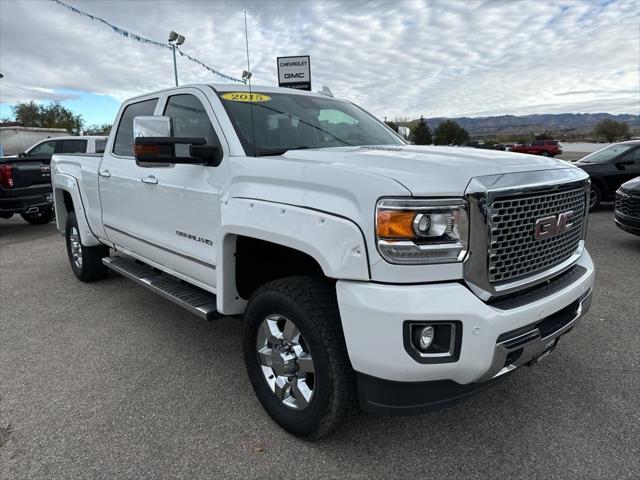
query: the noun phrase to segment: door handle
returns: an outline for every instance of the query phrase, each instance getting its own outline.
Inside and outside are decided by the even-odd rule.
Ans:
[[[108,170],[99,170],[99,175],[103,177],[110,177],[111,175],[110,171]]]
[[[151,184],[157,184],[158,182],[157,178],[155,176],[151,175],[152,176],[144,177],[140,180],[144,183]]]

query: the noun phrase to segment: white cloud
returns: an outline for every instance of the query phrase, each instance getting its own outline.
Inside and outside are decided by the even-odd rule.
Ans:
[[[328,85],[337,96],[348,97],[379,116],[446,116],[577,111],[585,112],[640,113],[640,3],[636,0],[618,0],[610,3],[575,0],[466,1],[390,2],[202,2],[90,1],[68,0],[72,5],[104,18],[118,26],[162,42],[172,28],[188,37],[183,49],[215,68],[236,77],[246,68],[243,11],[247,9],[254,84],[276,84],[276,57],[280,55],[311,54],[313,89]],[[0,1],[0,70],[5,76],[1,84],[0,101],[8,104],[17,100],[60,98],[59,90],[80,90],[123,98],[173,85],[171,52],[120,37],[105,26],[74,14],[50,2]],[[178,61],[181,82],[217,82],[215,76],[182,58]]]

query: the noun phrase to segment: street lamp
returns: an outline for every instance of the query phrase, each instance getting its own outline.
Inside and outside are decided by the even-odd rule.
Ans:
[[[172,48],[173,54],[174,75],[175,79],[175,85],[178,86],[178,79],[176,57],[176,46],[179,46],[183,44],[185,40],[185,37],[179,34],[172,30],[169,35],[168,41]]]

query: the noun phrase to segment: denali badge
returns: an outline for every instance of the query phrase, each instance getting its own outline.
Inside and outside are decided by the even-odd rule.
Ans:
[[[564,232],[574,224],[571,221],[574,215],[573,210],[561,213],[560,213],[560,214],[538,219],[535,223],[535,228],[534,235],[535,239],[540,240],[554,236]]]
[[[209,239],[198,236],[188,233],[182,231],[176,230],[176,235],[185,238],[192,240],[211,246],[213,245],[213,242]]]

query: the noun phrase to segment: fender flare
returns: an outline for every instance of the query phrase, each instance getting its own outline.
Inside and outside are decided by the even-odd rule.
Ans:
[[[71,196],[80,232],[81,242],[83,246],[96,246],[102,244],[93,233],[88,222],[77,179],[69,174],[61,173],[56,173],[53,187],[54,189],[54,198],[56,213],[56,221],[58,230],[64,235],[67,215],[66,207],[64,203],[63,192],[67,193]]]
[[[221,223],[217,271],[218,309],[226,314],[240,313],[247,303],[237,295],[235,283],[235,240],[239,235],[275,243],[305,253],[314,259],[320,266],[327,278],[370,281],[369,261],[366,241],[363,233],[359,226],[351,220],[326,212],[298,206],[258,199],[241,197],[233,197],[221,204]]]

